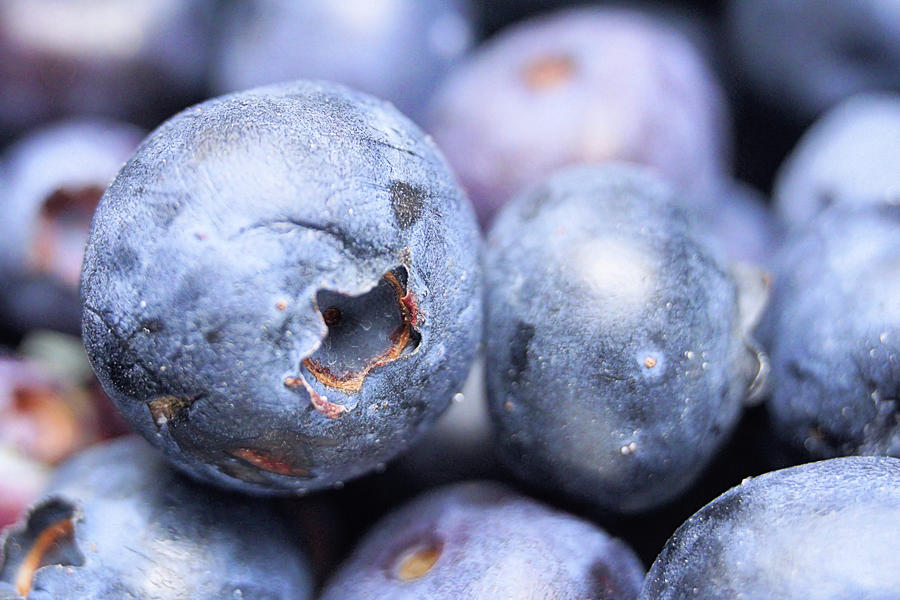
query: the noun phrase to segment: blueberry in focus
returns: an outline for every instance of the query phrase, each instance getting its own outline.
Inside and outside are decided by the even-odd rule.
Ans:
[[[231,598],[256,598],[292,600],[311,598],[311,576],[302,552],[285,533],[283,524],[266,503],[226,495],[193,483],[169,469],[157,452],[135,436],[90,449],[65,464],[55,475],[44,498],[31,508],[26,520],[6,531],[0,543],[0,580],[19,593],[8,597],[41,600],[132,598],[136,600],[197,600]]]
[[[156,124],[158,114],[167,115],[202,93],[208,56],[209,34],[215,6],[211,0],[134,0],[124,3],[117,0],[6,0],[0,4],[0,131],[14,131],[65,115],[85,114],[137,119],[146,124]]]
[[[805,133],[780,169],[774,188],[774,206],[782,220],[791,227],[804,227],[821,211],[833,205],[873,204],[900,200],[900,94],[879,93],[854,96],[828,112]]]
[[[726,598],[805,600],[833,600],[849,598],[887,599],[896,597],[900,582],[897,559],[900,548],[900,460],[884,457],[850,457],[811,463],[755,477],[719,496],[686,521],[672,536],[652,566],[640,596],[641,600],[708,600]]]
[[[685,490],[727,440],[739,418],[743,401],[764,383],[766,359],[748,334],[765,302],[764,278],[754,269],[728,270],[705,243],[668,185],[646,170],[624,164],[567,168],[519,196],[502,210],[489,235],[486,250],[486,367],[489,402],[504,459],[523,480],[570,496],[605,511],[636,513],[662,505]]]
[[[454,69],[440,87],[430,107],[428,127],[469,192],[482,223],[489,223],[496,210],[518,191],[550,174],[556,168],[574,164],[623,160],[652,166],[697,201],[711,202],[729,166],[730,135],[723,93],[696,46],[675,26],[663,18],[626,8],[596,7],[567,10],[535,18],[500,32]]]
[[[300,82],[266,87],[207,101],[172,118],[148,137],[107,190],[94,217],[82,278],[84,342],[99,380],[131,425],[164,451],[172,462],[196,477],[245,491],[299,493],[332,485],[371,470],[406,448],[436,420],[464,380],[481,333],[480,241],[472,210],[433,143],[388,103],[334,84]]]
[[[770,333],[773,393],[767,404],[774,429],[801,456],[822,458],[852,454],[887,454],[900,457],[900,285],[900,206],[894,204],[836,207],[827,210],[805,230],[790,235],[775,262],[773,299],[763,323]]]
[[[643,566],[629,547],[588,522],[545,506],[495,483],[467,482],[430,491],[388,515],[371,530],[327,585],[322,595],[323,600],[352,600],[358,598],[390,598],[398,600],[447,600],[459,598],[602,598],[612,600],[635,599],[643,580]]]
[[[253,0],[228,4],[213,66],[212,85],[216,92],[222,93],[299,78],[332,80],[391,101],[406,115],[418,119],[439,80],[450,66],[467,50],[474,37],[466,0],[343,0],[339,2],[323,2],[319,0]]]
[[[78,288],[83,254],[92,215],[105,188],[137,146],[144,134],[139,128],[122,122],[84,118],[59,122],[31,132],[6,150],[0,158],[0,304],[0,316],[8,330],[20,332],[36,328],[49,328],[76,333],[80,331],[80,306]]]
[[[819,0],[729,0],[726,12],[727,32],[734,57],[750,88],[760,98],[799,119],[808,120],[848,97],[859,92],[900,88],[900,5],[894,0],[823,1]]]

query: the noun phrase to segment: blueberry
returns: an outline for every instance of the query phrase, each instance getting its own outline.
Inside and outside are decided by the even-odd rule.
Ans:
[[[895,599],[900,581],[897,559],[900,548],[900,460],[881,457],[852,457],[807,464],[751,478],[706,505],[676,531],[652,566],[640,596],[641,600],[708,600],[726,598],[827,600],[848,598]]]
[[[323,2],[319,0],[254,0],[229,5],[212,75],[213,87],[217,92],[228,92],[300,77],[336,81],[391,101],[405,114],[417,119],[439,79],[470,45],[473,35],[465,0],[344,0],[340,2]]]
[[[823,2],[819,0],[731,0],[727,6],[727,29],[735,59],[753,90],[758,96],[799,118],[809,119],[856,92],[900,88],[900,7],[895,0],[868,0]]]
[[[900,164],[897,159],[900,152],[900,94],[867,94],[854,97],[828,112],[806,132],[781,168],[775,184],[774,199],[775,208],[785,223],[794,227],[807,225],[817,213],[832,205],[876,203],[900,200]]]
[[[28,505],[37,500],[45,486],[50,474],[50,468],[36,459],[27,457],[17,450],[5,444],[0,444],[0,529],[12,524],[18,520],[24,515]],[[0,599],[4,597],[0,590]]]
[[[505,460],[527,481],[564,492],[604,510],[633,513],[659,506],[685,490],[728,438],[738,419],[750,384],[758,388],[764,379],[766,361],[747,334],[764,304],[765,294],[759,272],[728,271],[702,241],[668,186],[647,171],[625,165],[568,168],[516,198],[500,214],[489,236],[486,254],[486,369],[490,408],[495,419]]]
[[[77,333],[80,329],[80,305],[77,291],[84,248],[88,235],[90,219],[103,191],[143,137],[142,130],[125,123],[93,119],[79,119],[60,122],[30,133],[0,156],[0,260],[0,313],[10,330],[21,331],[37,328],[53,328]]]
[[[124,4],[115,0],[6,0],[0,4],[0,129],[16,130],[67,114],[113,115],[155,124],[157,115],[171,114],[171,109],[184,106],[184,100],[202,93],[214,3],[210,0],[135,0]]]
[[[380,598],[428,600],[467,598],[576,598],[632,599],[637,595],[643,579],[643,567],[629,547],[588,522],[552,509],[515,493],[499,484],[474,482],[435,489],[391,513],[371,530],[323,591],[322,600],[351,600],[357,598]]]
[[[533,19],[497,34],[456,69],[440,87],[430,109],[429,128],[468,189],[483,224],[518,190],[547,176],[554,169],[570,164],[624,160],[650,165],[698,199],[708,200],[714,195],[727,168],[730,141],[723,94],[699,52],[677,28],[661,18],[630,9],[597,7],[568,10]]]
[[[303,554],[284,532],[284,525],[266,504],[220,494],[194,484],[169,470],[156,451],[134,436],[83,452],[58,470],[44,499],[33,507],[24,522],[6,531],[0,556],[0,579],[31,600],[104,600],[110,598],[167,600],[247,598],[296,600],[311,597],[311,577]]]
[[[725,188],[716,205],[712,207],[700,207],[698,211],[702,234],[706,237],[709,244],[715,247],[720,254],[734,261],[743,261],[753,264],[767,266],[771,263],[773,254],[780,243],[783,234],[781,224],[767,202],[765,195],[748,185],[735,181]]]
[[[253,90],[205,102],[172,118],[147,139],[109,187],[95,213],[82,279],[84,341],[101,383],[134,428],[163,449],[173,462],[196,477],[247,491],[299,493],[332,485],[370,470],[399,453],[433,424],[464,380],[481,332],[481,287],[478,231],[472,210],[432,142],[387,103],[333,84],[299,82]]]
[[[767,406],[776,431],[805,456],[824,457],[851,454],[889,454],[900,457],[900,410],[896,404],[900,388],[900,274],[896,263],[900,250],[900,205],[834,207],[824,212],[808,229],[790,236],[776,262],[773,301],[765,321],[772,338],[773,395]]]

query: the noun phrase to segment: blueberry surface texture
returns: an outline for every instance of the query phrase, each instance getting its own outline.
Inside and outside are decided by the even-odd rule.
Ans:
[[[639,599],[655,600],[744,598],[748,600],[782,599],[787,600],[827,600],[858,599],[887,600],[897,597],[900,581],[897,558],[900,553],[900,460],[884,457],[848,457],[801,465],[750,479],[715,499],[686,521],[669,540],[651,568]]]
[[[428,127],[468,190],[482,223],[488,224],[497,210],[516,193],[567,165],[623,160],[653,166],[691,197],[691,202],[711,202],[729,165],[730,133],[723,93],[703,57],[689,38],[667,20],[638,10],[614,7],[575,8],[540,16],[509,28],[491,38],[454,69],[440,87],[430,106]]]
[[[214,90],[223,93],[297,78],[324,79],[341,83],[390,101],[411,118],[419,118],[440,79],[471,45],[474,35],[466,0],[346,0],[325,3],[321,0],[251,0],[229,4],[226,8],[211,77]]]
[[[54,476],[44,498],[32,507],[25,521],[7,530],[0,542],[0,581],[18,593],[5,597],[0,583],[0,598],[26,597],[30,600],[102,600],[126,598],[137,600],[219,600],[223,598],[255,598],[269,600],[300,600],[312,597],[310,570],[300,549],[286,535],[284,525],[268,503],[223,494],[192,482],[169,468],[158,452],[135,435],[92,448],[69,461]]]
[[[773,393],[767,404],[772,422],[781,439],[788,442],[801,456],[823,458],[853,454],[887,454],[900,457],[900,267],[900,205],[887,204],[852,207],[834,207],[824,212],[810,227],[789,237],[776,260],[772,303],[763,322],[771,341]]]
[[[879,204],[887,201],[900,202],[900,94],[860,94],[830,110],[805,133],[780,169],[775,184],[773,198],[776,211],[785,224],[791,227],[805,227],[821,211],[833,205]]]
[[[766,360],[747,333],[764,305],[765,291],[758,271],[729,271],[705,245],[668,185],[646,170],[625,164],[565,169],[515,199],[500,214],[489,235],[486,251],[486,367],[489,402],[504,459],[524,480],[565,493],[606,511],[634,513],[660,506],[687,488],[728,438],[741,413],[742,401],[764,382]]]
[[[337,85],[302,81],[257,89],[208,101],[174,117],[149,136],[106,191],[94,217],[82,275],[83,339],[99,380],[132,426],[164,451],[175,464],[198,478],[250,492],[298,493],[333,485],[378,467],[408,446],[434,422],[463,383],[481,335],[481,283],[478,230],[472,210],[431,140],[389,104]]]
[[[0,157],[0,316],[8,329],[19,332],[37,328],[55,329],[75,333],[80,331],[81,312],[78,291],[82,260],[92,215],[103,192],[146,133],[141,129],[123,122],[92,118],[82,118],[61,121],[33,131],[8,148]]]
[[[810,119],[842,100],[858,92],[900,88],[900,5],[894,0],[823,1],[819,0],[729,0],[726,12],[727,31],[734,57],[749,87],[761,98],[800,119]]]
[[[462,598],[523,598],[546,600],[569,598],[592,598],[610,600],[634,600],[640,589],[645,571],[631,548],[585,520],[550,508],[495,483],[469,482],[432,490],[390,514],[372,528],[323,591],[322,600],[343,600],[389,598],[396,600],[450,600]]]

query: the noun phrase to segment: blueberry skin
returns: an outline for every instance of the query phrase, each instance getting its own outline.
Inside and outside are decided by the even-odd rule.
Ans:
[[[451,162],[470,195],[483,224],[489,224],[495,212],[517,192],[549,175],[553,170],[572,164],[624,160],[654,167],[697,201],[711,202],[729,168],[730,134],[724,96],[707,64],[692,42],[671,21],[635,10],[608,6],[565,10],[537,17],[502,31],[478,49],[449,75],[437,92],[429,110],[428,128]]]
[[[762,307],[749,302],[750,296],[704,244],[668,186],[648,171],[626,164],[565,169],[515,199],[500,214],[489,235],[486,250],[486,367],[489,404],[506,462],[526,481],[565,493],[602,510],[632,514],[660,506],[686,489],[729,437],[738,420],[749,383],[759,387],[764,373],[747,334]]]
[[[210,28],[215,10],[214,0],[134,0],[125,4],[114,0],[6,0],[0,4],[0,130],[18,131],[61,116],[74,114],[112,116],[154,125],[203,92],[209,52]]]
[[[733,56],[751,89],[763,99],[800,119],[810,119],[855,93],[885,89],[900,89],[900,6],[893,0],[869,0],[824,2],[820,0],[731,0],[726,7],[726,29]]]
[[[125,598],[163,600],[254,598],[269,600],[312,598],[311,577],[304,555],[286,534],[284,524],[266,503],[228,495],[194,484],[168,468],[157,451],[135,436],[90,449],[65,464],[53,478],[46,496],[32,508],[26,521],[4,533],[0,562],[0,580],[16,585],[25,555],[39,546],[40,534],[68,519],[71,533],[45,555],[47,565],[35,571],[28,600],[45,600]]]
[[[822,210],[832,205],[858,205],[900,200],[900,94],[860,94],[837,106],[823,116],[806,132],[781,167],[774,185],[774,206],[781,219],[790,227],[804,227]]]
[[[896,268],[900,247],[900,206],[895,205],[848,207],[835,207],[823,213],[808,229],[790,236],[776,262],[773,301],[764,320],[773,338],[771,351],[773,394],[767,405],[775,430],[805,457],[823,458],[851,454],[887,454],[900,457],[900,424],[896,398],[900,389],[900,312],[897,299],[900,292],[900,271]]]
[[[652,600],[743,598],[750,600],[776,599],[831,600],[850,598],[885,600],[896,597],[900,584],[897,556],[900,551],[900,460],[882,457],[851,457],[823,461],[768,473],[748,480],[714,500],[685,522],[672,536],[651,568],[639,599]]]
[[[6,150],[0,158],[0,282],[0,315],[9,329],[20,332],[38,328],[47,328],[76,333],[80,331],[80,306],[78,289],[84,245],[87,240],[91,215],[104,190],[146,133],[131,124],[103,119],[81,118],[61,121],[33,131]]]
[[[221,93],[298,78],[325,79],[344,84],[392,102],[405,114],[418,120],[437,83],[447,70],[470,46],[474,36],[466,0],[345,0],[341,2],[323,2],[319,0],[255,0],[233,3],[227,7],[211,77],[214,91]]]
[[[84,341],[99,380],[131,425],[163,450],[175,464],[198,478],[250,492],[299,493],[332,485],[368,471],[399,453],[430,426],[462,384],[481,336],[480,241],[472,210],[433,143],[389,104],[331,83],[300,82],[257,89],[208,101],[177,115],[150,135],[107,190],[95,214],[82,279]]]
[[[636,598],[643,580],[644,570],[635,554],[627,545],[586,521],[550,508],[494,483],[469,482],[436,489],[421,496],[390,514],[371,530],[325,588],[322,600],[346,600],[376,598],[435,600],[463,598],[600,598],[612,600]]]

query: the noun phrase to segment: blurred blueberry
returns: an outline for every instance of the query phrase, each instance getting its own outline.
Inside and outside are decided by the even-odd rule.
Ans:
[[[764,99],[799,118],[809,119],[857,92],[884,89],[900,89],[900,4],[895,0],[731,0],[727,7],[727,26],[733,53],[751,88]]]
[[[832,205],[879,203],[886,201],[900,201],[900,94],[867,94],[853,97],[827,113],[806,132],[781,168],[775,184],[774,205],[779,215],[787,225],[795,227],[807,225],[818,212]]]
[[[88,450],[64,465],[55,475],[45,498],[31,508],[26,520],[7,530],[0,542],[0,580],[15,587],[21,596],[33,600],[102,600],[127,597],[136,600],[218,600],[226,598],[248,598],[272,600],[300,600],[311,597],[311,576],[303,554],[284,532],[284,523],[277,518],[269,505],[227,495],[196,485],[169,470],[156,451],[139,439],[132,437]]]
[[[51,469],[45,464],[33,458],[29,458],[17,450],[4,444],[0,444],[0,530],[20,519],[24,515],[28,505],[37,500],[45,486],[50,474]],[[4,597],[0,591],[0,599]]]
[[[726,598],[801,600],[824,600],[855,599],[888,600],[897,596],[900,580],[897,562],[900,551],[900,459],[855,457],[829,460],[777,471],[749,479],[711,502],[684,523],[668,541],[648,574],[640,600],[718,600]]]
[[[120,122],[92,119],[81,119],[60,122],[34,131],[6,150],[0,158],[0,298],[0,316],[6,328],[19,332],[37,328],[50,328],[77,333],[80,329],[80,305],[77,292],[83,254],[92,215],[102,193],[145,134],[134,126]]]
[[[724,95],[697,49],[681,31],[666,20],[634,9],[593,7],[569,10],[542,16],[507,29],[487,42],[446,78],[430,108],[429,128],[471,195],[482,223],[488,223],[495,211],[517,191],[545,177],[556,168],[577,163],[625,160],[653,166],[697,201],[711,201],[728,169],[730,144]]]
[[[230,4],[220,39],[212,76],[214,91],[222,93],[299,78],[332,80],[388,100],[410,117],[418,119],[437,82],[449,66],[467,50],[474,38],[466,0],[345,0],[338,2],[324,2],[320,0],[252,0]]]
[[[180,113],[151,134],[108,189],[96,211],[85,259],[82,286],[85,345],[101,383],[131,424],[166,453],[173,462],[196,477],[248,491],[300,493],[333,485],[376,468],[418,439],[442,413],[465,378],[481,333],[480,241],[472,210],[433,143],[389,104],[338,85],[300,81],[214,99]]]
[[[900,457],[900,289],[900,205],[836,207],[823,212],[810,227],[789,237],[776,261],[773,300],[765,320],[772,340],[773,395],[768,404],[773,427],[805,457],[826,457],[851,454],[888,454]]]
[[[17,130],[64,115],[85,114],[123,117],[150,125],[203,93],[214,2],[209,0],[6,0],[0,3],[0,128]]]
[[[612,600],[635,599],[643,579],[643,567],[629,547],[588,522],[525,498],[498,484],[475,481],[433,490],[396,510],[377,524],[363,539],[352,555],[336,573],[323,592],[322,600],[344,600],[379,598],[427,600],[448,600],[462,598],[597,598]]]
[[[766,360],[748,334],[765,302],[764,278],[755,270],[729,271],[709,249],[667,185],[642,168],[612,165],[568,168],[516,198],[500,214],[489,235],[486,256],[486,346],[489,404],[506,461],[526,481],[570,495],[605,510],[635,514],[661,505],[683,493],[727,440],[740,417],[742,402],[764,382]]]
[[[782,235],[781,226],[763,194],[750,186],[734,180],[730,185],[723,188],[723,192],[715,206],[700,206],[697,211],[701,232],[717,252],[733,261],[742,261],[765,267],[770,264],[774,253],[781,242]]]

